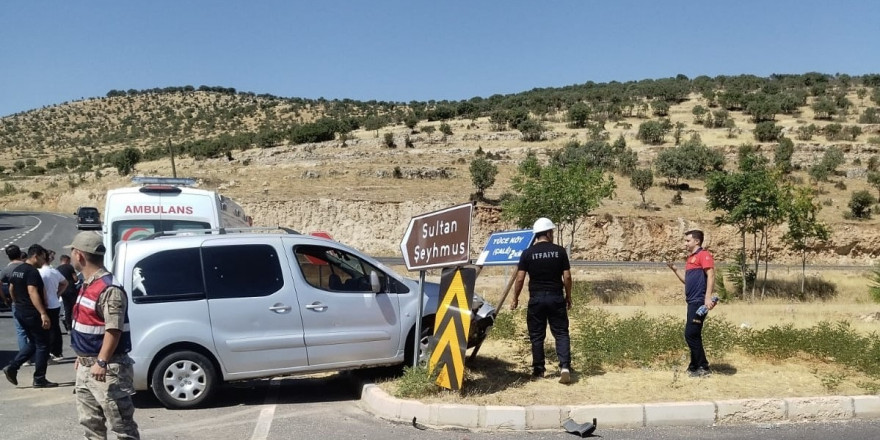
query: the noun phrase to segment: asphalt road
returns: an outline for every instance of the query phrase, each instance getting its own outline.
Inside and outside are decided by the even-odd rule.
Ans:
[[[536,432],[472,432],[461,430],[418,429],[409,424],[393,423],[376,418],[359,406],[360,379],[350,374],[334,374],[318,377],[291,377],[236,383],[225,386],[210,407],[185,411],[165,410],[149,392],[142,392],[135,395],[136,417],[143,439],[285,439],[306,437],[328,439],[472,439],[565,439],[578,438],[560,430]],[[49,366],[48,378],[63,385],[55,389],[30,389],[32,367],[24,367],[19,373],[20,386],[14,387],[0,376],[0,438],[5,440],[54,438],[59,440],[81,438],[72,391],[74,375],[71,359]],[[880,421],[857,421],[797,424],[621,430],[603,429],[599,419],[599,428],[595,434],[605,439],[707,439],[816,440],[823,439],[860,440],[880,437]],[[60,252],[77,232],[72,218],[54,214],[0,213],[0,248],[12,242],[24,247],[36,242]],[[6,365],[17,351],[10,312],[0,313],[0,365]]]

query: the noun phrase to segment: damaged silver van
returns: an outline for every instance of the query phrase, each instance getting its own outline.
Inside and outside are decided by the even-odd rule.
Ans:
[[[164,406],[171,408],[191,408],[205,403],[223,382],[304,373],[324,372],[413,362],[419,299],[418,282],[402,277],[373,258],[340,243],[323,238],[297,234],[266,234],[260,233],[212,234],[189,231],[186,236],[155,236],[143,240],[119,242],[113,271],[128,293],[135,389],[151,389]],[[469,346],[478,348],[494,321],[496,310],[482,298],[474,296]],[[428,283],[425,289],[420,357],[425,356],[438,303],[438,285]]]

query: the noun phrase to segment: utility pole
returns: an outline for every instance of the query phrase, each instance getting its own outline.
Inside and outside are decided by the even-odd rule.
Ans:
[[[170,152],[172,171],[172,177],[175,178],[177,177],[176,172],[175,162],[174,155],[174,150],[169,137],[167,143],[169,152]]]

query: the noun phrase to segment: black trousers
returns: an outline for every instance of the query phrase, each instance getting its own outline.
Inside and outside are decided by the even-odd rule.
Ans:
[[[64,321],[63,319],[64,328],[69,331],[71,328],[73,315],[73,307],[76,300],[77,295],[74,290],[74,294],[68,294],[66,293],[62,296],[62,300],[64,309]]]
[[[690,351],[690,363],[688,367],[688,371],[694,371],[700,368],[709,369],[709,364],[707,360],[703,345],[702,332],[705,317],[699,317],[696,313],[702,303],[687,303],[687,319],[684,332],[684,337]]]
[[[531,346],[533,362],[532,366],[534,370],[544,371],[545,365],[544,343],[548,324],[556,343],[556,349],[560,368],[570,368],[570,349],[569,322],[565,297],[561,292],[530,292],[527,314],[527,325]]]
[[[63,340],[60,325],[60,317],[61,307],[53,309],[47,309],[47,313],[50,321],[49,338],[49,351],[51,355],[58,356],[62,356],[63,348]]]
[[[38,312],[22,311],[16,307],[15,317],[19,322],[26,333],[28,341],[24,349],[20,351],[10,363],[8,368],[15,371],[19,370],[22,365],[33,356],[34,357],[35,369],[33,377],[34,382],[41,382],[46,379],[46,375],[49,353],[48,349],[49,339],[49,331],[42,328],[41,318]]]

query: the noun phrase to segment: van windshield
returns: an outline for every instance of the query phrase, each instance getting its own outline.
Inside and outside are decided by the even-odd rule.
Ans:
[[[180,220],[156,220],[126,220],[114,222],[111,226],[111,235],[112,242],[111,249],[111,253],[115,254],[115,250],[116,244],[120,241],[126,241],[142,239],[157,232],[193,230],[211,229],[210,223],[203,222]]]

